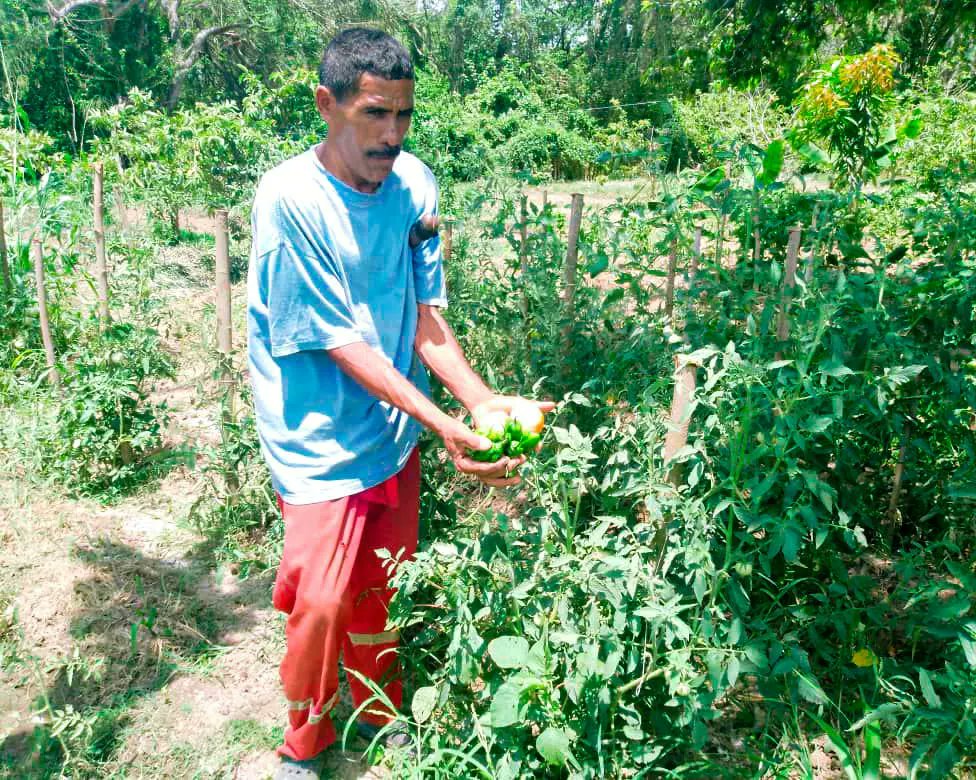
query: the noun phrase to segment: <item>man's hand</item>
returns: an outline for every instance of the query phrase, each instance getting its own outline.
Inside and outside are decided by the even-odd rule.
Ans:
[[[482,450],[490,448],[491,440],[477,434],[463,423],[453,418],[449,418],[437,432],[440,436],[456,468],[460,471],[475,476],[488,486],[495,487],[506,487],[519,484],[520,476],[512,473],[525,461],[524,457],[515,458],[503,457],[494,462],[481,462],[473,460],[468,454],[469,450]]]

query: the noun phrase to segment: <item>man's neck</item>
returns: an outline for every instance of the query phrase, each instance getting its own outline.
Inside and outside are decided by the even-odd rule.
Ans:
[[[323,166],[333,176],[357,191],[369,194],[376,192],[380,185],[379,183],[369,182],[355,175],[344,163],[341,157],[326,139],[315,147],[316,155]]]

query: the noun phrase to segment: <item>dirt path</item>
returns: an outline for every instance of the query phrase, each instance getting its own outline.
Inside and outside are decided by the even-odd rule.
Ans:
[[[272,570],[240,580],[226,568],[214,569],[205,540],[186,521],[203,488],[202,474],[180,467],[159,484],[108,508],[92,501],[69,500],[7,472],[0,485],[0,778],[56,777],[57,760],[33,751],[31,733],[70,704],[86,732],[75,742],[89,752],[77,758],[98,768],[79,776],[159,778],[236,778],[262,780],[273,775],[286,714],[276,671],[284,649],[283,617],[271,607]],[[158,386],[153,399],[166,401],[171,412],[170,440],[203,445],[217,441],[217,414],[205,333],[210,329],[211,293],[198,256],[183,247],[159,255],[168,302],[162,329],[167,348],[179,357],[179,377]],[[331,761],[332,776],[351,779],[381,776],[364,768],[356,754],[334,754]],[[243,286],[235,288],[235,315],[243,314]]]

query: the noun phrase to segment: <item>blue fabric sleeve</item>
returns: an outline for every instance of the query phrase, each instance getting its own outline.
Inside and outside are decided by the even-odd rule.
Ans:
[[[297,253],[293,245],[284,242],[264,257],[267,284],[268,317],[271,352],[274,357],[282,357],[305,350],[328,350],[365,340],[356,326],[340,271],[331,255],[313,257]]]
[[[443,266],[440,234],[422,243],[412,250],[413,258],[413,271],[417,303],[443,307],[448,305]],[[424,213],[438,215],[438,195],[436,182],[428,170],[429,182]]]

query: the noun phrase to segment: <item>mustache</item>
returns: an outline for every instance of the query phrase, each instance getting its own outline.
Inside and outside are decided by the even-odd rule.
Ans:
[[[401,153],[401,146],[394,146],[392,147],[386,147],[379,149],[370,150],[366,152],[366,156],[375,159],[391,159],[395,158]]]

